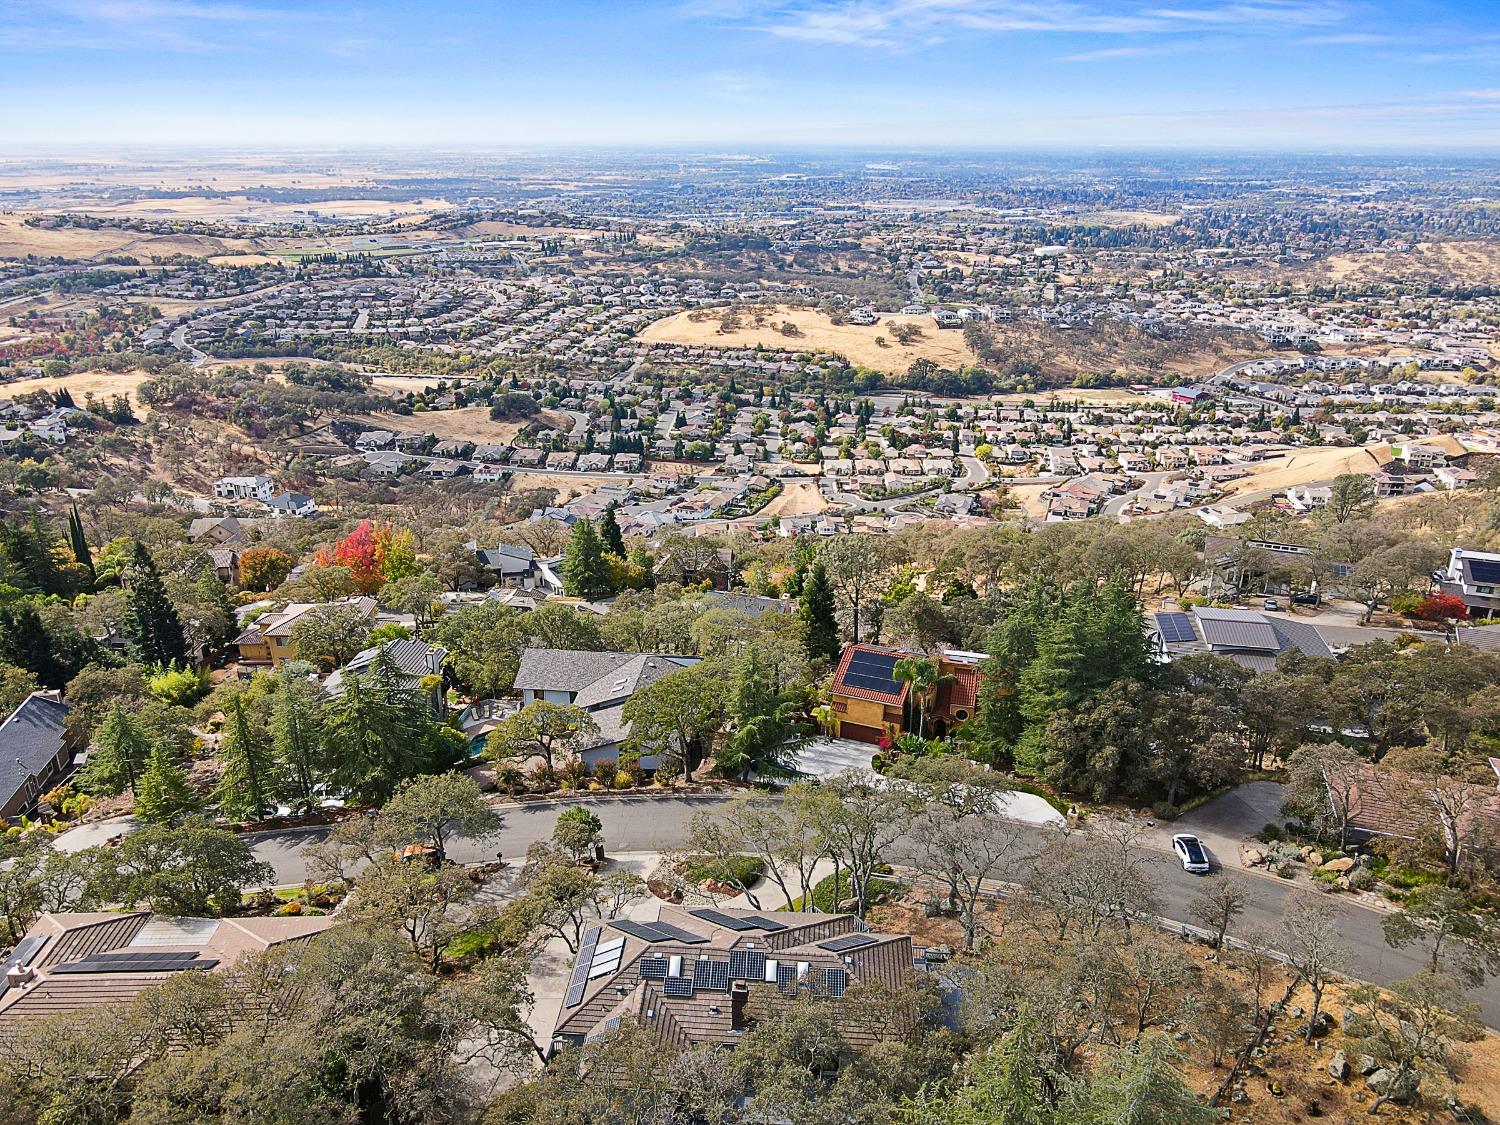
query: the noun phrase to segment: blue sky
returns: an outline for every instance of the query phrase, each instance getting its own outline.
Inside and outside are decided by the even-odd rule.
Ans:
[[[85,143],[283,147],[340,145],[543,146],[1060,146],[1423,149],[1454,147],[1500,149],[1500,0],[470,0],[277,0],[0,0],[0,144],[11,147]]]

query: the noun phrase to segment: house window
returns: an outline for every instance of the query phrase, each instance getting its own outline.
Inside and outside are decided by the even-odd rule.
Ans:
[[[1477,593],[1481,595],[1493,595],[1495,590],[1494,586],[1480,586],[1476,587]]]
[[[965,721],[969,716],[969,711],[965,708],[956,708],[953,713],[956,721]]]

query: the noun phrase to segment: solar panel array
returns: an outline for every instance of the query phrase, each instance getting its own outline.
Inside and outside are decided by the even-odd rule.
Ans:
[[[1485,584],[1500,584],[1500,562],[1488,559],[1469,558],[1467,560],[1470,573],[1476,583]]]
[[[663,984],[663,993],[670,997],[686,998],[693,996],[694,986],[693,981],[684,977],[667,977]]]
[[[668,971],[668,960],[663,957],[643,957],[638,963],[638,973],[640,977],[650,979],[665,979]]]
[[[160,973],[212,968],[219,963],[216,958],[200,958],[196,952],[176,952],[146,953],[133,952],[96,954],[80,960],[55,967],[52,972],[86,974],[131,972]]]
[[[689,944],[698,944],[706,942],[708,938],[665,922],[657,922],[649,924],[617,919],[612,921],[610,925],[626,933],[651,943],[674,940]]]
[[[581,939],[578,954],[564,1001],[564,1007],[575,1007],[581,1003],[586,986],[590,969],[602,930],[597,925],[586,931]]]
[[[729,963],[725,961],[704,960],[700,959],[693,963],[693,982],[696,989],[727,991],[729,987]]]
[[[705,908],[688,911],[693,916],[725,928],[739,932],[755,929],[756,925],[748,919],[744,920],[710,909]]]
[[[745,916],[744,921],[754,924],[757,928],[769,932],[777,932],[787,929],[785,924],[757,915]]]
[[[1155,616],[1158,631],[1164,640],[1169,643],[1192,642],[1197,639],[1188,614],[1181,612],[1158,612]]]
[[[885,694],[898,695],[902,687],[894,680],[894,667],[898,657],[894,654],[857,650],[852,654],[850,662],[843,675],[842,682],[848,686]]]
[[[824,968],[824,991],[829,998],[839,998],[843,996],[848,984],[848,974],[843,968]]]
[[[831,940],[819,943],[819,948],[834,952],[842,952],[875,943],[876,939],[865,934],[849,934]]]
[[[598,945],[589,963],[587,978],[591,980],[617,971],[620,966],[625,938],[621,937]]]
[[[650,927],[664,935],[660,940],[677,940],[689,944],[698,944],[707,942],[709,938],[681,928],[670,923],[658,921],[650,924]]]
[[[734,980],[760,981],[764,978],[766,958],[764,953],[754,950],[730,950],[729,973]]]

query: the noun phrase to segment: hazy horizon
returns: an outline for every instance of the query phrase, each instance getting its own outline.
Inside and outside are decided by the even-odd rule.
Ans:
[[[7,148],[202,146],[251,149],[412,147],[521,149],[737,147],[883,150],[1150,150],[1443,152],[1500,149],[1500,12],[1482,0],[1421,0],[1401,4],[1355,0],[1192,0],[1179,6],[1128,0],[666,0],[662,2],[469,5],[448,0],[415,6],[380,0],[362,4],[316,0],[293,6],[212,0],[0,0],[0,81],[8,108],[0,132]]]

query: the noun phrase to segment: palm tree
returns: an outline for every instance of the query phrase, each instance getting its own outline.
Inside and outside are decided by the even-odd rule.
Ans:
[[[916,703],[918,716],[918,738],[923,737],[925,726],[925,713],[928,701],[928,693],[940,683],[953,678],[941,675],[938,666],[934,661],[924,658],[903,658],[896,661],[893,668],[893,679],[909,684]]]

